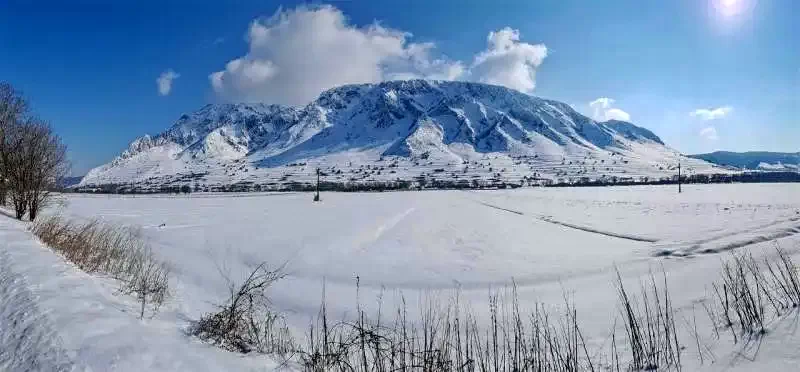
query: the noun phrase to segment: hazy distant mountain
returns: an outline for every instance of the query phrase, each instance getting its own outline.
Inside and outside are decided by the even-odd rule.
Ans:
[[[83,177],[84,176],[70,176],[68,177],[64,177],[59,180],[58,185],[59,187],[66,188],[76,185],[78,185],[81,181]]]
[[[744,152],[740,153],[734,152],[719,151],[714,153],[690,155],[690,157],[707,161],[715,164],[743,169],[777,171],[775,170],[790,171],[800,169],[800,153],[758,152]]]
[[[423,175],[445,179],[490,179],[518,180],[524,177],[560,178],[641,177],[671,176],[679,160],[696,172],[711,172],[714,167],[701,160],[688,159],[665,145],[658,136],[646,129],[621,121],[597,122],[579,113],[567,104],[535,97],[502,87],[476,83],[411,80],[344,86],[328,90],[304,107],[255,104],[231,104],[207,105],[194,113],[182,115],[165,133],[138,138],[112,162],[89,171],[80,185],[96,185],[112,183],[137,183],[162,184],[179,182],[210,185],[241,182],[276,183],[309,180],[318,166],[331,175],[326,180],[337,182],[365,182],[379,180],[409,180]]]

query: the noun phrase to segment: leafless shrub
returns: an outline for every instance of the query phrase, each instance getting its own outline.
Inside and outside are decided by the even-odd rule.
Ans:
[[[238,286],[228,280],[230,296],[227,302],[219,307],[218,311],[203,316],[194,327],[192,333],[202,339],[214,343],[227,350],[244,353],[255,352],[282,355],[287,355],[295,349],[293,340],[289,330],[285,325],[281,316],[273,310],[266,292],[271,285],[285,276],[281,267],[274,270],[269,270],[265,262],[254,269],[244,281]]]
[[[151,252],[148,249],[143,255],[137,256],[130,271],[131,275],[122,288],[123,293],[135,295],[141,304],[140,311],[140,318],[144,316],[144,312],[149,302],[155,311],[163,304],[169,292],[169,279],[170,271],[167,265],[154,259]]]
[[[330,322],[324,300],[318,318],[310,328],[305,349],[299,351],[301,365],[308,371],[550,371],[594,371],[594,365],[582,336],[574,307],[567,300],[561,312],[552,313],[538,303],[530,312],[523,312],[519,305],[515,288],[510,295],[502,297],[496,294],[489,298],[489,325],[481,325],[471,311],[460,304],[457,295],[444,307],[433,298],[425,302],[420,310],[420,319],[415,322],[408,319],[405,300],[395,309],[393,319],[384,320],[380,307],[375,315],[369,318],[357,303],[358,315],[355,321]]]
[[[620,309],[631,354],[630,363],[630,369],[637,370],[666,370],[673,369],[680,370],[681,363],[680,358],[681,348],[678,339],[675,315],[667,285],[666,275],[664,273],[663,288],[659,289],[656,279],[651,272],[649,284],[643,284],[639,299],[631,296],[625,288],[618,270],[616,284],[621,309]]]
[[[730,259],[723,263],[722,277],[720,281],[713,284],[714,292],[714,303],[707,311],[711,319],[718,327],[731,329],[735,341],[739,342],[734,328],[738,329],[739,333],[750,336],[766,333],[765,326],[771,311],[776,315],[780,315],[788,310],[800,307],[800,279],[795,265],[788,254],[776,244],[776,256],[766,255],[760,263],[750,253],[732,254]]]
[[[800,304],[800,277],[798,274],[798,270],[788,253],[784,250],[775,241],[776,257],[765,257],[764,263],[769,273],[768,277],[769,287],[774,293],[781,310],[797,308]]]
[[[155,313],[169,295],[169,283],[170,269],[167,264],[156,259],[149,246],[144,241],[137,230],[122,226],[95,220],[80,223],[68,220],[60,216],[48,216],[37,220],[32,227],[32,231],[46,244],[84,271],[91,273],[103,273],[121,281],[120,292],[135,295],[141,304],[140,318],[144,316],[145,309],[149,303]]]

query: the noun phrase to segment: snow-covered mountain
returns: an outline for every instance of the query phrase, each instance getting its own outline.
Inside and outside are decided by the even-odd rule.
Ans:
[[[686,158],[667,146],[649,130],[621,121],[597,122],[579,113],[567,104],[535,97],[502,87],[476,83],[411,80],[344,86],[328,90],[304,107],[252,104],[230,104],[208,105],[193,113],[183,115],[166,131],[158,135],[138,138],[113,161],[90,171],[82,180],[81,186],[112,184],[164,185],[171,184],[209,185],[252,184],[274,187],[283,183],[310,181],[319,167],[329,182],[351,183],[419,179],[458,180],[470,182],[497,180],[516,182],[533,179],[562,180],[611,177],[627,178],[672,176],[679,160],[692,172],[707,173],[720,171],[703,160]]]

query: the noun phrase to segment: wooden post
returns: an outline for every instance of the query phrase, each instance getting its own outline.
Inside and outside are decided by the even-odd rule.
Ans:
[[[316,202],[320,201],[319,187],[320,179],[320,170],[318,167],[316,170],[317,175],[316,192],[316,193],[314,197],[314,201]]]
[[[681,164],[679,160],[678,169],[678,185],[679,193],[682,193],[682,189],[681,170]]]

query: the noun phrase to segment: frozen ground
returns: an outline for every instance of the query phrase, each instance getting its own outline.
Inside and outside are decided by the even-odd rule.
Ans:
[[[266,260],[276,266],[285,262],[290,277],[276,285],[271,292],[275,305],[287,314],[291,325],[301,332],[318,311],[324,281],[329,310],[340,316],[354,313],[358,277],[361,303],[376,305],[379,295],[387,307],[402,293],[413,307],[420,298],[451,295],[455,290],[480,313],[485,313],[487,294],[516,282],[523,303],[562,304],[564,292],[574,298],[587,341],[597,346],[607,343],[617,310],[612,281],[616,264],[627,284],[634,286],[651,271],[666,271],[676,307],[681,311],[680,327],[696,312],[702,342],[708,346],[702,367],[714,370],[784,370],[797,361],[796,345],[800,345],[794,319],[780,319],[758,347],[714,339],[699,301],[705,298],[727,250],[748,249],[758,256],[770,251],[774,240],[795,255],[800,249],[800,185],[778,184],[746,185],[691,185],[678,196],[675,187],[645,187],[530,189],[507,191],[438,191],[359,194],[323,193],[321,203],[311,203],[311,194],[195,194],[188,196],[120,196],[70,195],[61,213],[81,218],[99,218],[140,226],[158,255],[175,266],[175,296],[156,319],[140,321],[126,311],[128,304],[101,280],[91,281],[31,240],[19,225],[0,218],[0,233],[9,238],[0,242],[0,263],[25,282],[3,278],[5,286],[28,292],[44,318],[41,332],[59,334],[62,340],[45,346],[55,356],[64,355],[70,363],[90,365],[95,370],[120,357],[119,366],[132,365],[137,358],[145,358],[153,369],[249,369],[270,364],[262,359],[244,358],[208,348],[184,336],[184,329],[226,296],[224,274],[239,279],[251,266]],[[695,347],[687,342],[686,370],[701,368]],[[130,333],[130,340],[111,337]],[[54,311],[63,306],[71,311]]]

